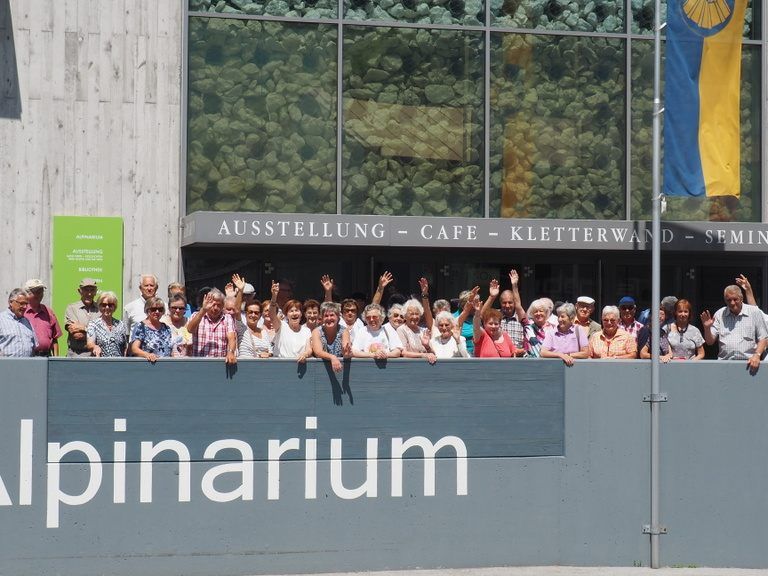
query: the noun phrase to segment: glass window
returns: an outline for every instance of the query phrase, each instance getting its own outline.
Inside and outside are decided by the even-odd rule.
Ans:
[[[337,31],[335,26],[324,25],[211,18],[191,18],[189,29],[189,68],[187,213],[202,210],[332,213],[336,211],[336,74]]]
[[[544,218],[625,219],[625,43],[619,39],[563,36],[551,37],[521,34],[493,34],[491,50],[491,182],[490,187],[491,217]]]
[[[760,46],[742,45],[741,101],[741,197],[714,197],[710,198],[684,197],[666,197],[667,208],[661,219],[671,221],[760,221],[761,170],[760,166],[760,126],[761,122],[760,101]],[[647,220],[652,218],[652,151],[653,41],[634,41],[632,49],[632,124],[631,183],[632,197],[631,218],[637,220]]]
[[[189,0],[189,12],[211,12],[229,14],[262,15],[301,18],[324,19],[337,19],[338,5],[338,0],[194,0]]]
[[[478,32],[357,27],[346,27],[344,34],[344,80],[343,209],[344,213],[446,216],[483,216],[484,176],[483,34]]]
[[[496,27],[581,31],[612,32],[624,32],[624,18],[625,0],[593,0],[578,2],[563,0],[496,0],[492,5],[492,25]]]
[[[632,11],[631,32],[634,34],[644,34],[653,35],[654,29],[655,0],[632,0]],[[753,2],[747,0],[748,4],[746,9],[744,27],[744,39],[760,39],[759,31],[760,27],[759,16],[755,18],[756,14],[753,10]],[[666,0],[661,0],[661,23],[666,21],[667,4]]]
[[[357,20],[394,21],[430,24],[459,24],[477,26],[484,25],[485,15],[484,0],[344,0],[344,15],[347,20]]]

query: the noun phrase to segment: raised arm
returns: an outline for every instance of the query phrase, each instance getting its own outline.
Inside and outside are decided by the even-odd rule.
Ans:
[[[499,283],[497,279],[491,279],[489,287],[489,295],[482,307],[481,312],[480,310],[481,315],[485,313],[492,308],[494,302],[499,295],[500,290],[499,287]]]
[[[431,333],[434,321],[431,308],[429,294],[429,281],[423,277],[419,279],[419,283],[421,294],[421,302],[424,309],[424,318],[427,328]]]
[[[712,328],[714,320],[707,309],[700,314],[700,319],[702,323],[703,330],[703,334],[705,341],[708,345],[714,345],[717,340],[717,336],[712,332]]]
[[[473,321],[473,338],[475,342],[480,340],[484,331],[481,325],[481,304],[479,300],[473,298],[472,302],[472,306],[474,310]]]
[[[322,276],[320,281],[324,291],[324,301],[329,302],[333,301],[334,280],[326,274]]]
[[[197,331],[200,323],[202,319],[210,310],[215,301],[213,296],[209,293],[205,295],[202,306],[190,319],[187,324],[187,329],[191,334],[195,334]]]
[[[736,284],[742,288],[745,293],[745,300],[748,304],[758,306],[750,283],[746,276],[741,273],[735,280]]]
[[[233,274],[232,279],[232,283],[235,289],[235,308],[239,313],[242,309],[243,292],[246,282],[245,278],[237,274]]]
[[[280,286],[279,282],[272,281],[271,286],[271,297],[269,311],[270,309],[270,315],[275,333],[275,337],[279,333],[283,322],[280,319],[278,312],[277,297],[279,292]]]
[[[476,297],[479,292],[480,287],[478,286],[473,287],[466,303],[462,311],[457,319],[457,324],[461,329],[461,327],[475,308],[473,303]]]
[[[380,276],[377,288],[372,298],[372,303],[376,304],[380,304],[381,300],[383,296],[384,290],[393,280],[393,275],[388,271],[386,271]]]
[[[527,322],[527,314],[522,305],[518,287],[519,281],[519,275],[515,269],[510,269],[509,276],[511,284],[511,289],[513,296],[513,301],[518,321],[522,323],[526,320]]]

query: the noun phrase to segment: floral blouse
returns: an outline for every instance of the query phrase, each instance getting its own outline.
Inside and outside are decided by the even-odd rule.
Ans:
[[[86,331],[88,340],[93,340],[95,344],[101,348],[101,357],[120,357],[124,356],[128,341],[128,335],[126,331],[126,324],[120,320],[112,318],[112,329],[110,329],[101,317],[89,322]]]
[[[172,334],[170,328],[165,324],[161,324],[159,328],[155,329],[149,326],[142,321],[134,325],[131,332],[130,342],[137,340],[141,342],[140,347],[143,351],[157,355],[159,357],[167,357],[171,356],[172,348]]]

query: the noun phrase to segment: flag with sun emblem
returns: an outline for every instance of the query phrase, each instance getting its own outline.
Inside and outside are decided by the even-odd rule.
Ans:
[[[740,191],[740,80],[742,31],[747,0],[668,0],[665,72],[664,117],[664,194],[671,196],[738,196]]]

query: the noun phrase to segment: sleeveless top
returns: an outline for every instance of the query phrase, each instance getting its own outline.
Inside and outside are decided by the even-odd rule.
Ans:
[[[342,341],[342,335],[346,328],[340,324],[334,341],[329,343],[327,340],[325,332],[322,326],[318,327],[320,340],[324,351],[340,358],[343,358]]]

